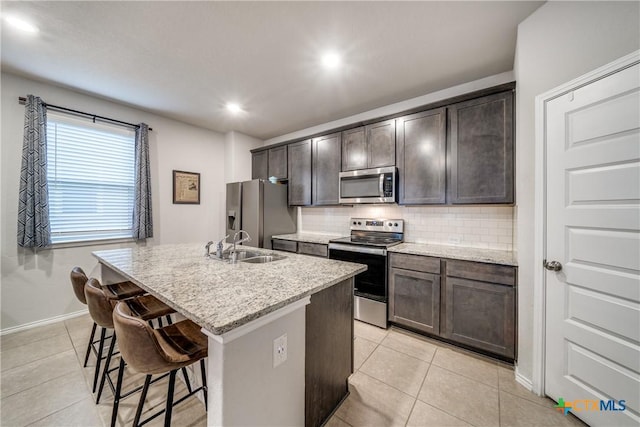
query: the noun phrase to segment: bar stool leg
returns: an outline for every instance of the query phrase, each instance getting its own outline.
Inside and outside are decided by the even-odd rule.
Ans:
[[[89,357],[93,342],[97,326],[97,325],[94,321],[93,323],[92,330],[89,341],[86,351],[85,356],[84,363],[83,367],[86,367],[88,362]]]
[[[208,398],[207,381],[206,376],[204,359],[201,359],[200,362],[201,373],[203,389],[204,402],[206,412],[208,409]]]
[[[165,418],[164,427],[171,427],[171,421],[173,401],[174,393],[175,381],[177,370],[174,370],[170,372],[167,397],[166,403]]]
[[[125,368],[125,363],[123,358],[121,357],[119,366],[117,382],[115,391],[114,396],[114,400],[111,419],[111,427],[115,427],[116,422],[117,418],[117,412],[118,410],[121,391],[123,375]]]
[[[187,371],[185,367],[184,367],[182,368],[181,369],[182,373],[185,380],[185,383],[187,387],[189,393],[193,392],[192,391],[192,388],[190,382]]]
[[[92,391],[94,394],[96,391],[97,383],[101,364],[102,356],[103,351],[106,332],[106,328],[101,328],[101,332],[99,348],[96,364],[93,384]]]
[[[116,341],[116,335],[114,330],[112,335],[111,342],[109,348],[105,366],[103,372],[99,387],[97,396],[96,400],[96,404],[99,404],[101,395],[103,390],[106,378],[109,374],[111,359],[113,354]]]
[[[146,375],[145,380],[143,387],[138,405],[136,411],[135,417],[133,423],[133,427],[138,427],[140,422],[140,418],[142,413],[144,404],[152,376],[153,375]]]

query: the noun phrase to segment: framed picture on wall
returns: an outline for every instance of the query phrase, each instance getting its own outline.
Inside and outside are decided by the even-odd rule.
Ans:
[[[200,173],[173,170],[173,204],[200,204]]]

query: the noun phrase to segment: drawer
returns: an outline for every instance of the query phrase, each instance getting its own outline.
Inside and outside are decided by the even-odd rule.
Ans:
[[[298,242],[298,253],[302,254],[318,256],[323,257],[328,257],[328,245],[312,243],[302,242]]]
[[[404,254],[394,253],[390,253],[390,263],[391,267],[436,274],[440,274],[440,259],[426,256]]]
[[[492,264],[453,260],[446,260],[446,275],[449,277],[455,277],[485,282],[494,283],[510,286],[515,286],[516,282],[516,269],[515,267]]]
[[[272,239],[272,245],[274,250],[278,250],[292,252],[297,252],[297,242],[295,241],[275,239]]]

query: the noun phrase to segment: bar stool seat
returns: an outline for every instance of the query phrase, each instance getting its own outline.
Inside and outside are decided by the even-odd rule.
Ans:
[[[162,302],[152,295],[147,294],[133,298],[123,300],[127,305],[133,314],[135,316],[147,321],[153,319],[160,318],[175,313],[174,309]]]
[[[122,358],[121,365],[125,362],[137,372],[146,374],[145,381],[136,412],[133,425],[137,427],[150,421],[163,413],[165,417],[164,423],[165,427],[170,426],[173,406],[181,402],[199,391],[203,391],[206,409],[207,395],[206,375],[204,361],[208,353],[208,341],[198,325],[188,319],[157,329],[153,329],[141,319],[133,316],[132,312],[125,303],[119,301],[113,312],[113,320],[115,331],[119,338],[119,345]],[[140,422],[146,396],[153,375],[169,373],[169,379],[167,396],[165,408]],[[177,371],[197,362],[201,364],[202,386],[189,392],[174,403],[174,396],[175,379]],[[119,374],[116,393],[120,390],[122,378]]]
[[[102,287],[105,291],[106,297],[113,300],[121,300],[130,298],[142,295],[147,292],[133,283],[129,281],[124,281],[122,282],[116,283],[108,285],[103,285]]]

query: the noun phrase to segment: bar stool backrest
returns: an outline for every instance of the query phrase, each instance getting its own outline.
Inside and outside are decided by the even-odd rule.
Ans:
[[[144,321],[139,318],[135,317],[127,305],[123,302],[119,302],[116,306],[113,312],[113,318],[114,328],[118,337],[119,349],[124,359],[131,368],[139,373],[152,374],[165,373],[175,368],[166,359],[163,355],[164,353],[158,341],[153,329]]]
[[[87,282],[84,290],[89,312],[95,323],[104,328],[113,329],[113,318],[112,314],[114,305],[106,296],[98,280],[94,278],[90,278]]]
[[[75,295],[79,301],[86,305],[87,303],[84,290],[86,283],[88,279],[82,268],[78,267],[74,267],[70,273],[70,277],[73,289]]]

